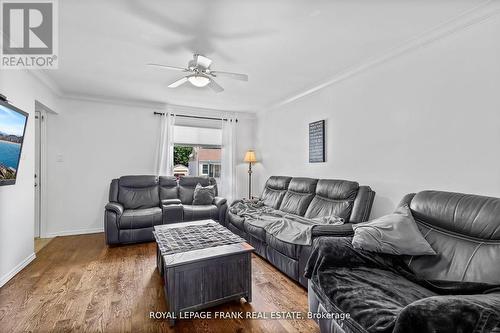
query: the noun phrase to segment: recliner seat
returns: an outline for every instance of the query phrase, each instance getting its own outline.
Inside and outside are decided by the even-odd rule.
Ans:
[[[337,234],[346,235],[352,234],[352,224],[368,220],[375,194],[369,186],[361,186],[356,182],[341,180],[278,176],[271,176],[267,181],[262,192],[261,199],[266,206],[288,213],[308,218],[312,218],[335,215],[344,218],[346,225],[336,226],[321,225],[313,229],[313,236]],[[226,226],[234,233],[244,238],[256,249],[256,253],[266,259],[281,271],[305,287],[307,286],[307,279],[303,277],[303,271],[309,255],[311,247],[284,242],[267,233],[264,229],[245,222],[245,219],[232,213],[228,210],[226,218]]]
[[[203,186],[214,185],[217,196],[217,187],[215,179],[206,177],[181,177],[178,181],[175,177],[155,176],[124,176],[118,179],[113,179],[110,186],[109,201],[105,208],[104,225],[107,244],[115,244],[153,241],[153,229],[155,225],[206,219],[212,219],[224,224],[227,207],[226,198],[216,197],[210,205],[193,205],[194,189],[198,183]]]
[[[434,281],[437,287],[437,281],[488,284],[492,286],[500,285],[500,198],[496,198],[477,195],[439,191],[423,191],[416,194],[407,194],[398,206],[408,205],[420,231],[438,255],[412,256],[403,256],[405,264],[421,280]],[[380,322],[394,321],[397,328],[399,320],[404,321],[405,313],[414,308],[427,309],[422,314],[423,318],[413,318],[412,322],[429,321],[425,314],[442,306],[444,310],[454,309],[452,304],[482,301],[498,309],[500,305],[500,293],[481,293],[475,294],[469,290],[452,293],[447,289],[443,294],[433,291],[383,267],[369,267],[360,275],[358,267],[343,267],[339,264],[325,270],[309,281],[309,309],[313,312],[324,313],[331,309],[341,313],[350,313],[351,318],[343,322],[343,327],[333,319],[322,319],[318,321],[322,333],[339,332],[364,332],[380,330]],[[376,270],[379,275],[386,274],[388,283],[368,284],[364,286],[362,295],[349,290],[355,283],[358,287],[368,281],[377,281],[371,276]],[[328,242],[327,247],[338,246],[344,248],[350,247],[352,239],[348,237],[326,238],[317,239],[317,242]],[[490,325],[496,316],[484,310],[482,321],[478,324],[477,331],[486,332],[491,330],[481,329]],[[336,293],[326,292],[316,280],[320,278],[336,286]],[[463,317],[473,319],[472,312]],[[374,305],[367,311],[366,304]],[[335,294],[325,299],[325,294]],[[500,321],[495,331],[500,330]],[[323,257],[314,260],[327,260]],[[390,326],[385,331],[392,331]],[[432,303],[433,307],[425,307]]]

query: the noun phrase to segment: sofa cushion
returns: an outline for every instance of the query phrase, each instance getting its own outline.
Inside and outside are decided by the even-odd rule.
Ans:
[[[408,206],[404,205],[398,208],[394,213],[386,215],[370,221],[354,224],[352,226],[354,233],[352,244],[354,248],[381,253],[386,253],[394,255],[436,255],[435,251],[430,246],[420,232],[417,226]]]
[[[292,178],[283,176],[271,176],[267,181],[264,188],[261,198],[266,206],[273,207],[271,208],[278,209],[280,206],[283,198],[285,194],[289,184]]]
[[[195,177],[185,176],[180,178],[178,182],[179,185],[178,190],[179,198],[183,204],[187,204],[191,205],[193,201],[194,193],[195,188],[197,184],[204,186],[214,185],[216,181],[212,178],[204,177]],[[217,196],[217,190],[215,187],[216,191]]]
[[[129,209],[124,211],[119,221],[119,229],[137,229],[151,227],[157,225],[162,224],[162,209],[158,207],[152,207],[154,208],[139,209],[135,210]]]
[[[178,190],[177,181],[176,177],[170,176],[160,176],[159,179],[159,190],[160,200],[173,199],[177,199],[178,197]]]
[[[411,201],[410,208],[413,216],[421,232],[438,255],[431,257],[411,257],[407,261],[411,269],[422,278],[434,280],[447,280],[469,282],[479,282],[495,284],[500,284],[500,220],[500,198],[495,198],[475,195],[437,191],[424,191],[416,194]]]
[[[265,242],[266,238],[266,233],[265,229],[260,227],[249,224],[246,220],[244,223],[244,228],[246,232],[255,238],[264,242]]]
[[[184,221],[200,220],[207,219],[218,219],[218,213],[219,211],[216,205],[183,205],[184,217]]]
[[[245,231],[244,227],[244,223],[245,219],[244,218],[232,213],[229,211],[228,210],[227,216],[229,223],[230,224],[234,226],[238,229],[242,231]]]
[[[155,207],[159,207],[160,199],[159,201],[158,181],[156,176],[124,176],[119,179],[118,202],[122,204],[125,209],[141,209]]]
[[[279,210],[289,213],[301,216],[305,216],[304,215],[311,201],[315,194],[316,186],[318,180],[310,178],[292,178],[290,182],[287,190],[284,196],[280,205]]]
[[[344,313],[349,313],[353,320],[369,332],[392,332],[397,317],[403,308],[415,301],[436,295],[431,291],[417,284],[406,279],[395,272],[378,268],[377,267],[333,267],[326,269],[312,279],[312,288],[317,294],[326,296],[322,300],[329,309],[337,308]]]
[[[193,198],[193,205],[209,205],[213,203],[215,196],[215,185],[203,186],[198,183],[195,188]]]
[[[295,259],[299,259],[301,249],[301,245],[294,244],[285,242],[279,239],[268,233],[266,235],[266,240],[267,246],[274,249],[282,254],[286,255],[288,257]]]
[[[356,182],[341,180],[334,180],[320,179],[316,186],[316,192],[314,197],[309,205],[305,214],[305,218],[312,218],[332,215],[344,218],[345,222],[349,222],[349,218],[351,213],[354,201],[358,192],[359,184]]]

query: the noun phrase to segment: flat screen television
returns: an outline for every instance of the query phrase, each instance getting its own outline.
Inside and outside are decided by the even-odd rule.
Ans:
[[[15,184],[18,173],[20,160],[28,117],[29,114],[11,105],[6,101],[0,99],[0,186],[5,185],[11,185]]]

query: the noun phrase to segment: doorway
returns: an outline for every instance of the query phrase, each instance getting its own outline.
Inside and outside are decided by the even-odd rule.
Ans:
[[[41,136],[41,124],[43,115],[41,110],[35,110],[35,168],[34,172],[35,202],[35,219],[34,233],[35,239],[40,238],[41,232],[41,188],[42,184],[40,180],[41,168],[41,147],[42,143]]]
[[[51,239],[46,237],[45,219],[46,213],[46,195],[47,191],[46,184],[46,129],[47,115],[54,112],[37,101],[35,103],[35,115],[34,119],[35,135],[35,157],[34,180],[34,192],[35,196],[34,205],[34,226],[35,248],[35,253],[39,252]]]

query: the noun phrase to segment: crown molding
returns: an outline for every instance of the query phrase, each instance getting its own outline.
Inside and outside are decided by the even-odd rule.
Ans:
[[[314,85],[302,91],[287,97],[256,111],[259,113],[266,111],[270,111],[293,102],[323,89],[381,65],[413,51],[419,50],[445,38],[458,33],[464,31],[473,26],[481,24],[500,14],[500,1],[489,0],[467,10],[452,18],[445,21],[393,48],[382,54],[370,58],[360,63],[356,64],[336,73],[327,80]]]
[[[163,102],[154,102],[145,100],[113,98],[104,96],[77,94],[64,94],[59,97],[63,100],[69,100],[99,103],[109,104],[133,107],[138,107],[158,111],[162,111],[167,110],[175,112],[180,112],[191,115],[214,116],[223,116],[229,114],[234,115],[242,119],[255,119],[256,117],[255,113],[223,110],[206,108],[195,107],[186,105],[180,105]]]
[[[115,97],[111,97],[102,95],[92,95],[72,93],[64,93],[60,98],[64,100],[69,100],[89,102],[109,104],[134,107],[140,107],[153,110],[163,110],[167,107],[167,103],[136,99],[129,99],[131,98],[124,99]]]
[[[28,69],[25,71],[40,82],[52,92],[56,97],[60,97],[64,95],[64,93],[57,83],[51,78],[42,70],[36,70],[38,69],[32,70]]]

